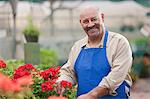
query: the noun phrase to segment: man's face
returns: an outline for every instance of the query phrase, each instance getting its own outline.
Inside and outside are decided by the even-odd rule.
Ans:
[[[97,37],[100,33],[102,31],[102,27],[100,22],[101,22],[100,18],[98,14],[98,11],[94,9],[90,9],[88,10],[89,9],[85,10],[81,15],[80,18],[80,22],[84,30],[89,37]]]

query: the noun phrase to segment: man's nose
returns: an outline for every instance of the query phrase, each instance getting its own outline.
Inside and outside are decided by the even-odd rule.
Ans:
[[[89,22],[88,27],[93,27],[94,26],[94,22],[90,21]]]

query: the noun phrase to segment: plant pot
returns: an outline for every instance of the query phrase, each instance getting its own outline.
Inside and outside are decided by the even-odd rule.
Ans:
[[[34,43],[30,42],[31,43],[25,43],[24,46],[24,59],[26,64],[29,63],[33,64],[34,65],[38,65],[40,62],[40,47],[38,43]]]
[[[38,36],[26,35],[25,34],[26,41],[29,42],[38,42]]]

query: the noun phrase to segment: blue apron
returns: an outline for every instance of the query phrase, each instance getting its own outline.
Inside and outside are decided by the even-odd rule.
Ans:
[[[103,48],[83,48],[86,46],[82,47],[82,48],[79,54],[75,63],[75,64],[74,68],[77,76],[78,85],[77,92],[77,97],[83,94],[85,94],[87,93],[97,86],[98,86],[101,81],[104,77],[108,75],[108,74],[111,70],[111,68],[108,61],[106,51],[106,46],[108,35],[108,30],[107,32],[106,30],[103,44]],[[117,94],[116,96],[106,95],[98,98],[101,99],[126,99],[125,86],[130,87],[125,81],[116,89]]]

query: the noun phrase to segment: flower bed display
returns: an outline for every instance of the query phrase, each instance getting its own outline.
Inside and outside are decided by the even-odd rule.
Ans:
[[[3,60],[0,60],[0,98],[5,99],[6,97],[10,98],[23,99],[30,99],[28,98],[35,99],[74,99],[75,97],[75,89],[70,82],[64,81],[62,81],[59,83],[62,88],[63,86],[66,90],[62,97],[55,91],[57,84],[56,82],[59,76],[61,66],[54,67],[54,66],[44,70],[41,70],[40,67],[36,66],[34,66],[31,64],[27,64],[19,66],[13,66],[18,68],[13,68],[13,72],[12,69],[11,67],[11,69],[7,67],[7,63]]]

